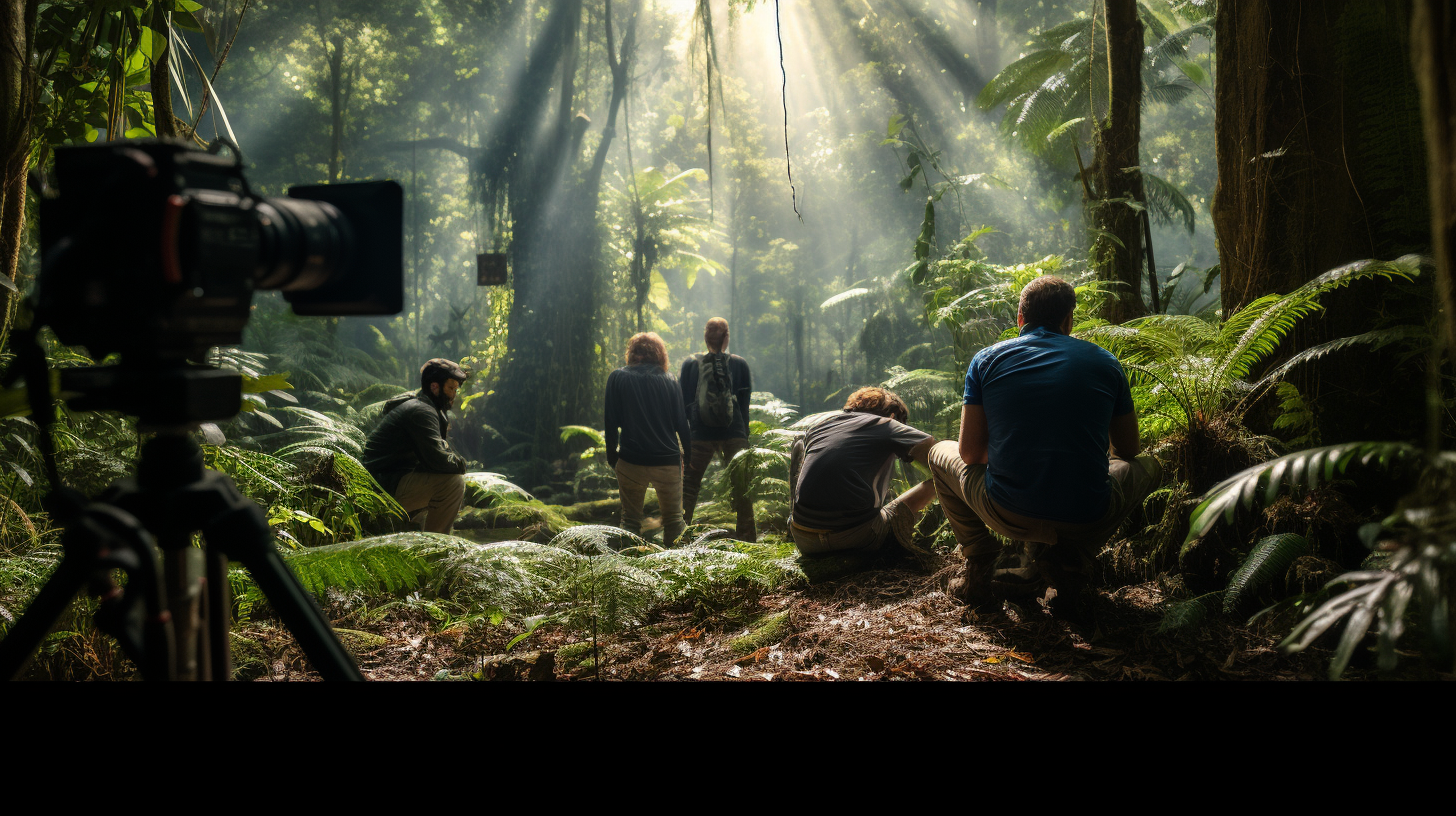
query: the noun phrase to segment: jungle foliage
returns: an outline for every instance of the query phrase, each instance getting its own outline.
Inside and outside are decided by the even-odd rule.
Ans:
[[[1218,166],[1214,109],[1233,85],[1216,84],[1228,13],[1203,0],[1130,2],[1137,26],[1122,24],[1104,0],[858,3],[654,2],[650,0],[141,1],[35,4],[25,167],[48,170],[56,146],[173,134],[197,143],[235,140],[259,193],[277,195],[290,185],[394,177],[406,188],[406,311],[395,317],[296,318],[273,292],[258,296],[242,347],[213,349],[206,361],[244,375],[244,410],[233,420],[197,429],[206,461],[264,507],[289,564],[324,608],[360,621],[423,614],[439,632],[511,632],[506,651],[554,630],[574,641],[574,661],[595,665],[597,639],[682,615],[699,625],[739,626],[762,597],[804,581],[785,531],[791,443],[860,386],[883,385],[907,400],[911,423],[943,439],[956,435],[965,370],[978,351],[1015,335],[1019,293],[1040,275],[1060,275],[1077,289],[1073,335],[1109,350],[1127,370],[1145,447],[1164,464],[1165,482],[1098,558],[1104,585],[1156,584],[1168,599],[1158,631],[1174,639],[1215,621],[1277,630],[1291,652],[1329,643],[1336,678],[1372,644],[1375,666],[1388,672],[1410,642],[1440,671],[1452,667],[1451,439],[1456,393],[1429,286],[1442,272],[1409,240],[1416,207],[1405,199],[1365,221],[1373,251],[1253,280],[1241,265],[1236,297],[1223,290],[1230,247],[1215,247],[1210,210]],[[721,314],[754,374],[749,446],[706,478],[694,525],[677,548],[610,528],[617,482],[603,455],[601,392],[631,333],[659,332],[675,364],[702,347],[703,322]],[[461,360],[472,372],[456,403],[450,440],[470,460],[465,508],[453,536],[421,534],[358,460],[386,399],[417,387],[419,363],[437,355]],[[0,636],[58,562],[60,531],[47,516],[37,428],[22,393],[0,393]],[[1315,373],[1380,350],[1393,380],[1425,384],[1427,424],[1404,439],[1327,444],[1325,418],[1343,405]],[[61,394],[53,427],[60,479],[91,496],[128,472],[145,437],[122,415],[71,411]],[[95,602],[80,600],[47,642],[34,676],[121,678],[132,670],[88,622]],[[1409,98],[1363,98],[1350,184],[1384,197],[1414,167],[1405,151],[1372,148],[1382,115],[1410,130]],[[1114,102],[1110,46],[1117,35],[1139,43],[1133,156],[1115,166],[1101,154]],[[39,267],[35,206],[12,213],[17,292],[30,290]],[[1329,27],[1346,45],[1359,25],[1389,22],[1378,0],[1350,0]],[[273,614],[245,572],[233,571],[234,614],[245,625]],[[732,494],[753,498],[761,541],[735,539]],[[476,286],[477,254],[509,257],[506,285]],[[919,531],[932,553],[953,551],[950,528],[930,513]],[[1248,166],[1279,196],[1283,154],[1269,151]],[[45,337],[48,361],[56,368],[102,363]],[[1135,257],[1152,275],[1108,276],[1108,253]],[[1341,297],[1371,306],[1352,318]],[[0,370],[13,362],[0,332]],[[1380,77],[1404,69],[1382,56]],[[921,478],[902,470],[896,490]]]

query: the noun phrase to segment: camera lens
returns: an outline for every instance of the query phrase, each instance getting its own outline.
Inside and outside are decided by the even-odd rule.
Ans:
[[[258,289],[293,291],[316,289],[328,282],[335,271],[348,268],[354,237],[348,221],[336,207],[327,202],[287,198],[267,198],[256,202],[256,219],[260,238],[259,271],[256,285]]]

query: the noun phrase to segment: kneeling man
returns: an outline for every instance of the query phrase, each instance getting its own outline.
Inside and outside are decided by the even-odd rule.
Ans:
[[[951,581],[949,592],[975,607],[1006,593],[992,588],[992,569],[1002,546],[990,531],[1026,544],[1042,580],[1026,588],[1043,591],[1047,583],[1057,591],[1049,607],[1058,616],[1084,620],[1090,613],[1089,577],[1095,554],[1131,512],[1159,483],[1162,471],[1154,458],[1139,454],[1139,429],[1126,376],[1117,358],[1099,346],[1070,336],[1076,293],[1067,282],[1050,275],[1033,280],[1022,292],[1018,312],[1020,335],[977,352],[967,371],[959,442],[941,442],[930,453],[930,464],[941,504],[966,559],[964,573]]]
[[[387,401],[379,425],[368,438],[361,461],[384,489],[390,492],[412,518],[421,511],[427,511],[422,528],[427,532],[450,533],[463,501],[466,460],[453,450],[448,440],[449,410],[460,386],[469,376],[458,364],[444,358],[434,358],[425,363],[421,370],[421,388],[418,392],[402,394]]]
[[[909,416],[905,404],[897,395],[874,386],[857,390],[850,396],[841,414],[831,416],[810,428],[802,439],[795,443],[790,474],[791,496],[790,533],[801,554],[814,555],[850,550],[870,552],[897,545],[913,550],[913,530],[917,515],[936,497],[933,483],[928,480],[886,503],[894,458],[924,462],[935,438],[904,423]]]

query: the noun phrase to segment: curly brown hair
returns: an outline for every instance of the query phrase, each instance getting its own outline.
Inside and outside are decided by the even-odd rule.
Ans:
[[[868,413],[891,418],[904,423],[908,418],[908,408],[901,398],[892,392],[878,387],[865,387],[857,390],[850,395],[844,407],[844,411]]]
[[[668,356],[663,339],[656,332],[642,332],[634,335],[629,339],[625,357],[627,365],[652,364],[659,366],[665,373],[668,369]]]

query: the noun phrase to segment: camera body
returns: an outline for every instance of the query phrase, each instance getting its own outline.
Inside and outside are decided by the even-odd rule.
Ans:
[[[287,198],[264,198],[251,193],[238,161],[167,140],[139,140],[56,149],[56,194],[40,200],[42,267],[37,290],[36,323],[50,325],[62,343],[85,346],[96,360],[119,351],[121,365],[63,370],[62,389],[81,394],[70,402],[76,410],[118,410],[139,416],[147,424],[173,425],[229,418],[241,407],[239,376],[186,362],[201,360],[210,346],[240,344],[255,290],[280,290],[300,315],[394,315],[403,307],[403,192],[393,180],[292,187]]]
[[[55,169],[57,196],[41,200],[43,269],[38,288],[38,314],[66,344],[84,345],[97,359],[110,353],[166,360],[200,359],[210,346],[240,343],[255,290],[281,289],[298,315],[393,315],[403,306],[402,241],[403,191],[389,180],[293,188],[286,199],[252,196],[238,161],[170,141],[144,140],[57,149]]]

